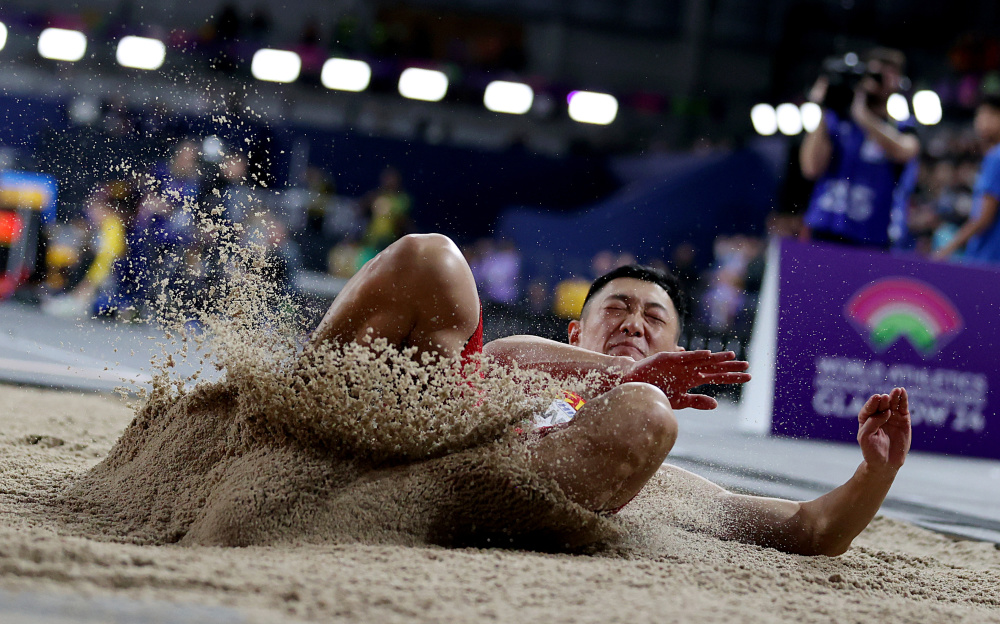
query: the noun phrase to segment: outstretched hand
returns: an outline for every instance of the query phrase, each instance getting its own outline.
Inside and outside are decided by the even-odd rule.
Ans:
[[[858,417],[859,425],[858,440],[865,461],[869,467],[877,469],[884,468],[897,469],[903,465],[911,443],[911,421],[908,405],[908,396],[904,388],[894,388],[890,394],[873,394],[862,408]]]
[[[713,353],[707,350],[693,351],[661,352],[635,362],[626,368],[622,377],[622,382],[645,382],[660,388],[666,395],[674,409],[691,408],[707,410],[716,408],[719,404],[714,398],[699,394],[688,394],[692,388],[705,384],[723,384],[746,383],[750,378],[747,362],[737,360],[734,352],[730,351]]]

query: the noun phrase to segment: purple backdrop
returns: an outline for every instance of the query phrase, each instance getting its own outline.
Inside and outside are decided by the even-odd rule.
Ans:
[[[781,241],[777,357],[772,432],[778,435],[845,441],[856,440],[858,410],[871,394],[903,385],[909,393],[913,426],[913,449],[1000,459],[1000,419],[996,412],[996,393],[1000,386],[1000,270],[929,262],[915,257],[863,251],[837,246]]]

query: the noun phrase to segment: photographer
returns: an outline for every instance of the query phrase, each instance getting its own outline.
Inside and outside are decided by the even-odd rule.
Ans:
[[[890,246],[890,226],[895,208],[900,219],[905,217],[906,201],[915,183],[917,162],[920,146],[911,121],[897,123],[889,117],[887,110],[888,97],[900,89],[906,57],[901,51],[875,47],[861,61],[835,68],[819,78],[809,97],[822,105],[824,109],[820,125],[804,138],[799,154],[802,173],[815,184],[805,218],[803,238],[886,249]],[[849,84],[855,76],[858,80],[856,85]]]

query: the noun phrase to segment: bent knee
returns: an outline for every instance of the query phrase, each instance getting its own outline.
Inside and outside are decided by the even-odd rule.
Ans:
[[[667,454],[676,440],[678,432],[678,424],[666,395],[655,386],[644,383],[626,383],[615,389],[615,406],[613,410],[617,422],[616,433],[622,445],[628,448],[631,454],[658,456]]]
[[[673,410],[666,395],[658,388],[650,384],[633,382],[621,385],[628,403],[628,410],[632,415],[633,425],[657,438],[669,438],[672,444],[677,435],[678,425]]]
[[[451,239],[441,234],[410,234],[399,239],[388,248],[385,269],[392,272],[399,287],[408,291],[412,302],[427,315],[427,326],[421,329],[433,331],[439,327],[453,327],[471,336],[479,322],[479,301],[474,277],[467,262],[459,249]]]
[[[457,260],[463,260],[461,253],[453,241],[445,235],[433,234],[407,234],[396,241],[386,249],[386,260],[401,269],[426,271],[447,268]]]

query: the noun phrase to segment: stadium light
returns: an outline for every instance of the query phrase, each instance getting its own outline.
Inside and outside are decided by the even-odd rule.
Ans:
[[[447,76],[442,72],[418,68],[407,68],[401,74],[398,83],[398,92],[405,98],[433,102],[440,101],[446,95],[449,84]]]
[[[763,136],[770,136],[776,133],[778,129],[776,113],[774,107],[769,104],[764,103],[760,103],[752,107],[751,112],[751,121],[756,132]]]
[[[924,90],[914,93],[912,100],[914,116],[918,122],[924,125],[933,125],[939,123],[942,118],[942,109],[939,96],[933,91],[927,90]]]
[[[85,34],[79,31],[56,28],[47,28],[41,32],[38,41],[38,51],[41,56],[48,59],[74,62],[82,59],[86,52],[87,40]]]
[[[2,22],[0,22],[0,50],[2,50],[5,46],[7,39],[8,30],[6,25]]]
[[[616,117],[618,109],[618,100],[611,95],[603,93],[583,91],[573,91],[568,96],[568,113],[571,119],[578,122],[602,125],[607,125],[613,122]]]
[[[789,136],[793,136],[802,132],[803,128],[803,124],[801,114],[799,109],[796,105],[789,103],[784,103],[776,107],[776,118],[778,130],[783,134]]]
[[[157,39],[133,36],[125,36],[120,41],[116,50],[116,58],[119,64],[125,67],[147,70],[157,70],[164,64],[166,49],[164,43]]]
[[[800,106],[800,114],[803,127],[806,132],[812,132],[818,128],[822,118],[822,109],[817,103],[811,102],[806,102]]]
[[[255,52],[251,64],[251,73],[257,80],[285,83],[292,83],[298,78],[301,68],[301,60],[298,54],[292,51],[264,48]]]
[[[910,113],[909,106],[906,99],[902,94],[894,93],[888,97],[886,106],[888,114],[894,119],[898,121],[907,121],[910,117]]]
[[[330,58],[324,64],[321,74],[321,82],[326,88],[331,89],[358,92],[364,91],[369,85],[372,71],[369,65],[363,61],[339,58]]]
[[[517,82],[499,81],[493,81],[486,87],[483,98],[484,105],[489,111],[514,114],[524,114],[530,110],[534,99],[534,94],[532,89],[529,85]]]

